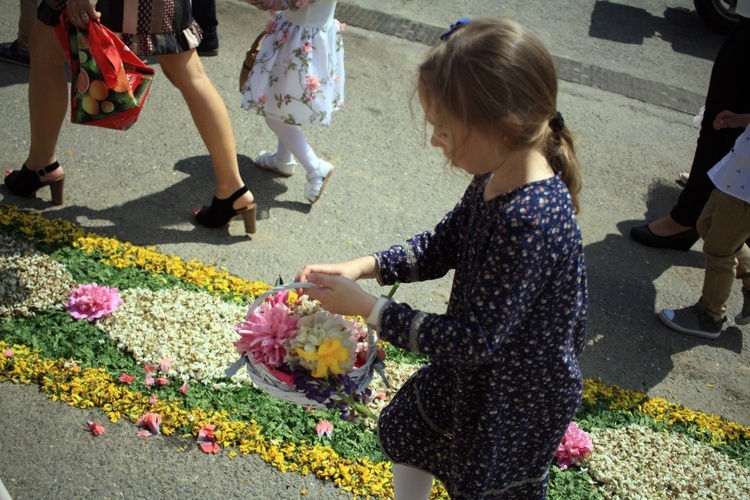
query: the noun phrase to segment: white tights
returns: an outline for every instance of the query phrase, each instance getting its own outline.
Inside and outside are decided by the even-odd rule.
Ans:
[[[292,161],[292,157],[295,157],[304,168],[308,174],[312,173],[318,170],[321,161],[308,143],[299,126],[286,124],[277,119],[267,117],[266,122],[268,126],[275,134],[278,140],[276,155],[277,160],[283,163],[288,163]]]
[[[392,466],[394,481],[394,492],[395,500],[428,500],[432,489],[433,480],[433,476],[428,473],[413,467],[394,463]]]

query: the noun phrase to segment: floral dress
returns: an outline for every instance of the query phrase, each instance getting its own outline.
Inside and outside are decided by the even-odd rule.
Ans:
[[[332,112],[344,106],[344,49],[341,35],[342,27],[334,17],[336,2],[328,0],[290,0],[281,4],[289,4],[289,8],[278,14],[266,27],[267,33],[253,67],[243,88],[242,107],[261,116],[275,118],[287,124],[303,126],[330,125]]]
[[[380,318],[381,338],[405,349],[429,355],[430,363],[419,370],[406,382],[379,418],[379,436],[384,453],[394,462],[425,470],[441,480],[453,499],[545,498],[551,460],[582,399],[582,380],[578,360],[584,346],[587,309],[587,292],[582,241],[567,188],[559,177],[534,182],[486,201],[482,192],[490,175],[476,176],[457,206],[431,231],[413,237],[405,244],[374,254],[379,265],[381,285],[437,279],[456,269],[447,314],[428,314],[394,302],[385,307]]]

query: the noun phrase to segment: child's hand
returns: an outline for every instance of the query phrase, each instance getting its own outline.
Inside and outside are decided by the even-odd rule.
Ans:
[[[738,114],[728,110],[725,110],[716,115],[713,125],[716,130],[720,130],[724,128],[728,128],[747,127],[750,120],[750,114]]]
[[[348,278],[327,274],[313,273],[308,276],[308,281],[320,286],[304,290],[311,299],[320,301],[322,307],[329,312],[336,314],[368,317],[377,301],[376,297],[366,292],[355,282]]]

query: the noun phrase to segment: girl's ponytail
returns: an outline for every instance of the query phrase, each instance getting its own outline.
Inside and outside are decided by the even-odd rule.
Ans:
[[[574,208],[576,213],[580,211],[579,196],[583,183],[581,169],[576,154],[577,141],[573,133],[563,124],[558,130],[548,129],[546,136],[545,149],[545,155],[555,173],[559,173],[563,181],[569,190]]]

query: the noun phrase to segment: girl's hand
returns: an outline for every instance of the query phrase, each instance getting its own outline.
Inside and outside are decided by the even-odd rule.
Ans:
[[[378,274],[377,264],[372,256],[366,256],[346,262],[333,264],[323,264],[307,265],[300,270],[296,276],[295,281],[302,282],[307,281],[310,275],[314,273],[341,276],[354,281],[361,279],[376,278]]]
[[[308,276],[308,281],[320,286],[317,288],[305,289],[305,293],[312,299],[320,301],[322,307],[329,312],[336,314],[368,317],[377,301],[376,297],[366,292],[352,280],[342,276],[318,273],[313,273]]]

